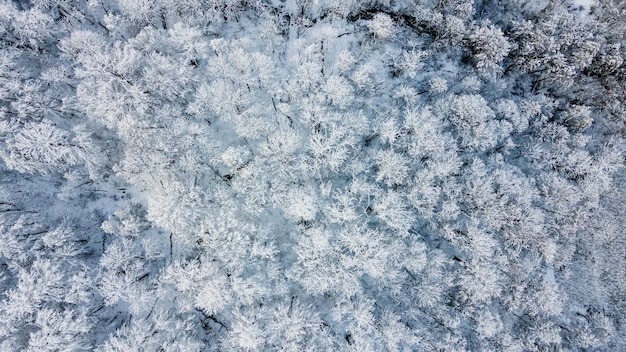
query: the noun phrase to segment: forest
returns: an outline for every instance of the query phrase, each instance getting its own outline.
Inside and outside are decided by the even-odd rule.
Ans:
[[[508,351],[626,351],[626,1],[615,0],[0,0],[0,351]]]

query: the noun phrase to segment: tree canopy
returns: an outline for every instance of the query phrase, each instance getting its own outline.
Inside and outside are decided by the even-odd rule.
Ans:
[[[542,0],[382,0],[378,1],[274,0],[109,0],[0,0],[0,341],[0,351],[466,351],[622,350],[626,348],[626,175],[623,171],[626,129],[626,6],[619,0],[570,1]]]

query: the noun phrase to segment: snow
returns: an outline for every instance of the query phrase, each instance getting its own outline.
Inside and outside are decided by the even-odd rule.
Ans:
[[[623,331],[626,308],[618,299],[626,292],[624,256],[624,200],[623,145],[624,129],[604,106],[623,106],[624,89],[602,65],[580,66],[579,54],[579,39],[603,43],[595,57],[613,57],[605,52],[617,33],[603,33],[587,14],[594,1],[576,1],[582,12],[555,3],[555,15],[537,16],[547,1],[509,2],[521,11],[508,14],[488,9],[472,15],[472,1],[456,6],[423,7],[410,1],[370,3],[281,0],[249,2],[233,0],[225,9],[204,2],[154,2],[147,6],[123,6],[113,1],[81,3],[65,10],[34,3],[32,9],[19,9],[9,1],[0,6],[4,43],[0,48],[0,241],[0,350],[35,350],[47,342],[100,350],[322,350],[498,350],[528,345],[547,350],[576,350],[589,347],[623,351],[624,343],[614,331]],[[533,23],[521,38],[512,30],[512,21]],[[594,128],[581,130],[578,119],[593,116]],[[570,78],[572,86],[564,93],[556,84]],[[44,74],[48,68],[62,67],[60,75]]]
[[[595,6],[595,0],[573,0],[574,5],[579,6],[585,7],[587,10],[591,8],[594,4]]]
[[[573,0],[573,4],[578,8],[582,8],[581,12],[586,15],[587,13],[588,15],[591,8],[591,7],[595,5],[595,0]]]

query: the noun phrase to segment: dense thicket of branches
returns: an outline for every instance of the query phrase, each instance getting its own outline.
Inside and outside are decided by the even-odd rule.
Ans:
[[[556,0],[439,0],[391,1],[227,0],[0,1],[0,351],[86,350],[119,351],[305,351],[618,350],[626,348],[626,272],[624,142],[626,127],[625,7],[619,0],[597,0],[591,9]]]

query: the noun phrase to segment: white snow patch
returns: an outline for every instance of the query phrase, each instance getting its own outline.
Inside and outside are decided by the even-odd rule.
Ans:
[[[578,8],[580,8],[582,13],[588,14],[591,7],[591,6],[595,5],[596,1],[597,0],[573,0],[573,5]]]
[[[578,6],[582,6],[588,9],[595,4],[595,0],[573,0],[574,5]]]

